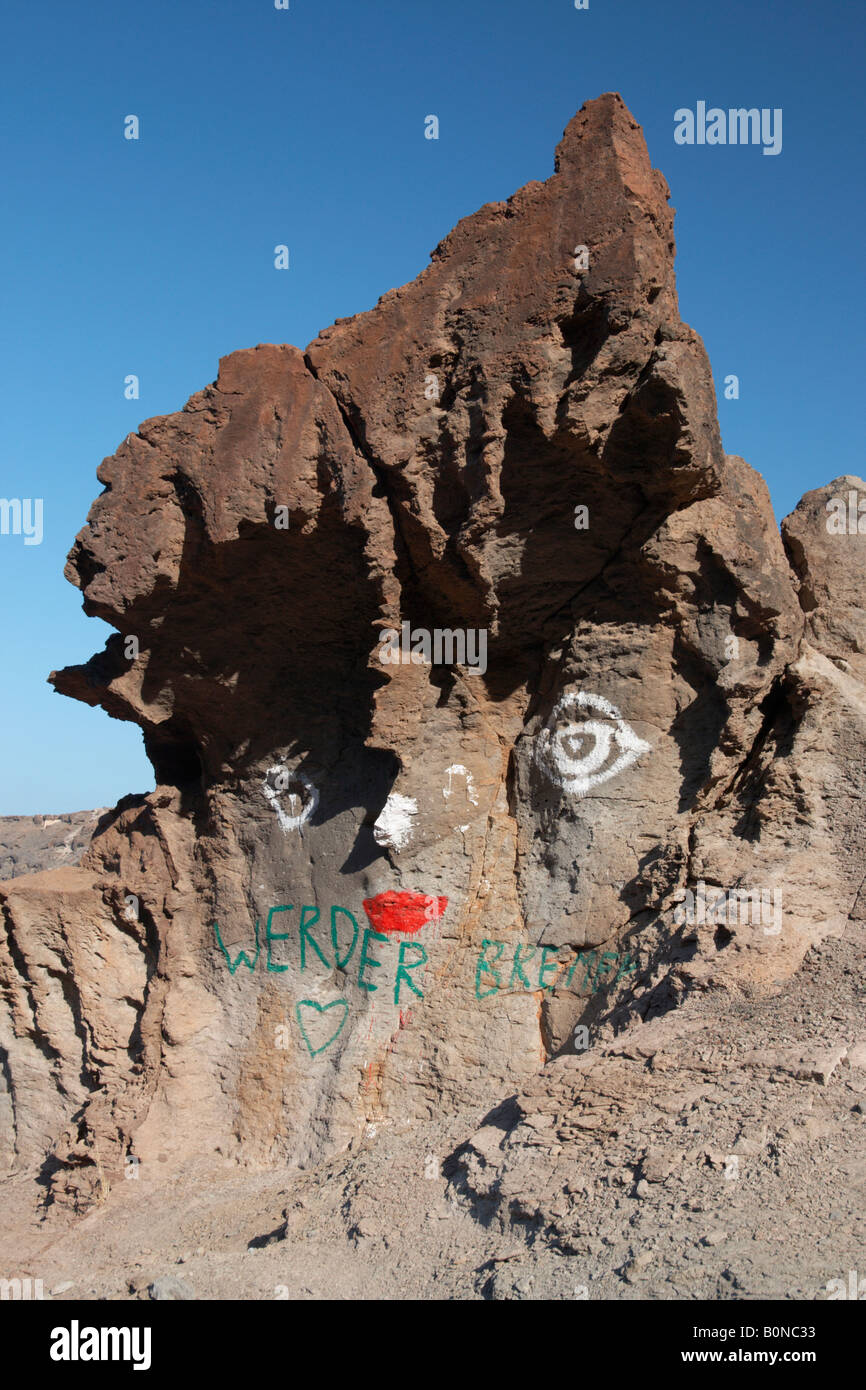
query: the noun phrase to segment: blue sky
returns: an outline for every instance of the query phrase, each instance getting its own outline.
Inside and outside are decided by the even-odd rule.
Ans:
[[[216,374],[219,356],[263,341],[305,344],[336,317],[370,308],[383,292],[418,275],[438,241],[460,217],[549,173],[562,128],[586,99],[617,89],[644,128],[653,162],[668,178],[675,208],[681,312],[704,339],[714,371],[725,448],[745,456],[768,480],[779,518],[803,492],[845,472],[861,473],[863,232],[862,92],[865,10],[847,0],[739,0],[711,5],[688,0],[595,0],[582,12],[569,0],[369,0],[292,0],[287,12],[267,0],[158,0],[131,5],[94,1],[6,5],[0,106],[4,143],[2,414],[0,418],[0,496],[44,498],[44,542],[25,547],[21,536],[0,536],[4,668],[0,730],[0,814],[55,812],[108,804],[154,785],[138,729],[52,692],[45,676],[102,648],[110,629],[81,613],[80,596],[62,577],[65,556],[99,489],[94,470],[143,419],[177,410]],[[783,149],[775,158],[754,147],[677,146],[673,111],[700,101],[721,107],[783,108]],[[740,378],[740,400],[725,401],[722,381],[731,372]],[[291,270],[274,270],[273,247],[290,246]],[[127,114],[141,118],[140,140],[122,138]],[[440,140],[423,138],[427,114],[440,117]],[[140,400],[124,399],[124,378],[140,377]]]

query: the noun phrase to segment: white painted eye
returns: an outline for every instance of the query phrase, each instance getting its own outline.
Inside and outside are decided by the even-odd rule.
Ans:
[[[650,748],[622,718],[617,708],[604,698],[581,691],[571,691],[563,694],[537,738],[535,754],[536,763],[550,780],[570,794],[580,796],[625,770]],[[583,719],[578,722],[568,718],[568,712],[572,707],[601,717]]]
[[[298,771],[291,771],[283,765],[277,765],[268,769],[263,784],[264,794],[275,812],[280,825],[284,832],[300,828],[313,814],[318,804],[319,794],[316,788],[304,774]]]

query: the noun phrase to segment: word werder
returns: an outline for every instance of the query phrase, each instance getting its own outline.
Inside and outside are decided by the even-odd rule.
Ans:
[[[295,905],[278,905],[269,910],[265,929],[266,971],[272,973],[286,973],[290,968],[289,964],[275,957],[275,944],[297,939],[301,973],[305,972],[314,955],[327,968],[345,972],[355,953],[360,927],[353,914],[343,907],[333,906],[330,910],[330,943],[333,953],[331,960],[320,932],[319,940],[312,934],[320,919],[319,909],[312,905],[303,905],[296,932],[282,932],[273,930],[273,919],[277,914],[295,912]],[[399,1007],[401,984],[419,998],[424,998],[420,984],[416,983],[411,974],[426,964],[428,959],[425,947],[418,940],[400,940],[393,987],[393,1003]],[[388,945],[392,938],[371,928],[365,928],[357,958],[358,968],[355,982],[358,988],[370,993],[380,988],[369,973],[385,964],[373,954],[378,944]],[[223,942],[218,924],[213,924],[217,942],[233,976],[242,963],[250,972],[255,971],[260,956],[259,919],[254,926],[255,952],[251,960],[246,950],[241,948],[233,959]],[[351,924],[351,943],[341,951],[338,926],[348,933],[347,923],[338,923],[339,913]]]

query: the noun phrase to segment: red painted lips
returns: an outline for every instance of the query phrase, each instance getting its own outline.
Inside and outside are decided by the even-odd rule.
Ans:
[[[436,897],[431,895],[389,891],[362,902],[364,909],[374,929],[384,934],[392,933],[415,934],[425,923],[437,920],[443,915],[448,903],[447,897]]]

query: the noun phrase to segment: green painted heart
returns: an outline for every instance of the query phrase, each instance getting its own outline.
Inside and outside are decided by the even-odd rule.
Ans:
[[[339,998],[326,1005],[321,1005],[315,1001],[309,1000],[302,1000],[297,1003],[295,1011],[297,1020],[300,1030],[311,1056],[315,1056],[327,1049],[336,1039],[342,1031],[348,1016],[348,1004],[345,999]],[[320,1017],[335,1008],[342,1009],[340,1020],[336,1027],[319,1046],[314,1046],[305,1026],[302,1014],[302,1009],[312,1009]],[[307,1018],[318,1037],[322,1036],[322,1030],[314,1025],[319,1021],[313,1020],[308,1013]]]

